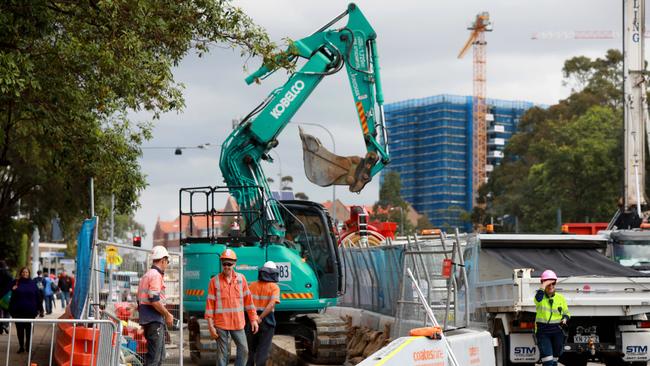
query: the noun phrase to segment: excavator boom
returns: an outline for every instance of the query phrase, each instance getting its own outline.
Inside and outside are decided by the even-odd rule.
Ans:
[[[247,116],[226,140],[222,147],[220,166],[224,179],[244,211],[260,209],[271,195],[260,165],[261,160],[273,161],[268,152],[278,144],[278,136],[325,76],[333,74],[345,67],[348,75],[354,103],[366,151],[364,156],[340,157],[326,150],[318,139],[301,132],[303,144],[305,172],[309,180],[321,186],[338,185],[347,185],[352,192],[359,192],[390,161],[384,123],[383,98],[376,45],[376,33],[355,4],[350,4],[345,12],[308,37],[292,42],[286,50],[276,57],[296,62],[305,61],[283,86],[272,91],[262,104]],[[274,202],[270,201],[264,210],[267,220],[278,224],[252,228],[261,237],[267,233],[281,241],[283,221]],[[276,66],[264,65],[245,79],[248,84],[262,80],[277,70]],[[347,16],[347,24],[335,29],[326,29]],[[246,187],[263,187],[264,197],[260,195],[260,190]]]

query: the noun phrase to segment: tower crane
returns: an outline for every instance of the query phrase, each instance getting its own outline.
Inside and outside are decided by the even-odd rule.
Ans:
[[[473,113],[472,154],[472,198],[473,206],[477,205],[478,190],[480,186],[486,182],[487,178],[486,163],[487,165],[487,133],[486,120],[487,108],[485,99],[486,97],[486,49],[485,32],[493,31],[488,11],[477,14],[475,19],[468,29],[472,32],[457,57],[462,59],[472,45],[473,47]]]

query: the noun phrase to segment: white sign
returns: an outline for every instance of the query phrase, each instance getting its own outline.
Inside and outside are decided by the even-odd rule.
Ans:
[[[279,272],[279,280],[282,281],[291,281],[291,263],[289,262],[276,262],[276,265]]]
[[[40,255],[41,258],[63,258],[65,255],[65,253],[61,252],[41,252]]]

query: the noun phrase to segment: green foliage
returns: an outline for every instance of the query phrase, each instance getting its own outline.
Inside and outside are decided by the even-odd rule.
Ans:
[[[383,183],[380,188],[379,195],[379,201],[376,202],[375,206],[384,207],[384,208],[389,206],[394,207],[401,207],[406,208],[407,204],[402,198],[400,193],[401,189],[401,180],[398,172],[391,171],[386,173],[383,179]]]
[[[576,57],[567,61],[563,70],[566,82],[572,84],[574,91],[570,97],[547,109],[533,108],[523,116],[519,126],[519,132],[510,139],[505,151],[505,157],[501,165],[495,168],[488,183],[480,191],[481,199],[487,200],[486,213],[474,212],[473,219],[485,225],[488,216],[501,217],[505,215],[516,216],[523,230],[527,232],[549,232],[557,230],[556,211],[561,207],[564,222],[608,221],[615,211],[623,169],[621,160],[622,152],[622,119],[620,83],[620,70],[622,59],[619,51],[610,50],[605,58],[593,60],[585,57]]]
[[[182,95],[183,85],[174,80],[172,70],[192,48],[202,55],[214,44],[240,49],[243,57],[261,56],[266,63],[274,63],[276,47],[261,28],[229,1],[193,0],[184,1],[118,0],[75,2],[55,0],[8,0],[0,3],[0,224],[9,226],[19,210],[40,227],[55,216],[60,217],[67,240],[73,240],[82,218],[89,216],[89,178],[94,177],[99,213],[105,212],[106,198],[115,193],[118,213],[129,215],[138,205],[138,195],[147,184],[138,164],[141,143],[151,137],[151,122],[136,123],[126,118],[131,111],[146,111],[156,119],[163,113],[182,109],[184,102]],[[0,242],[15,248],[19,243],[10,231],[0,231]]]
[[[373,206],[373,214],[369,217],[373,221],[387,222],[388,221],[398,223],[398,233],[402,224],[404,234],[412,234],[415,228],[408,218],[409,207],[407,202],[401,196],[401,181],[399,173],[392,171],[387,173],[383,178],[383,183],[380,188],[379,199]]]
[[[29,221],[24,219],[18,220],[8,220],[0,221],[0,248],[2,248],[2,252],[0,255],[0,259],[6,260],[9,267],[14,268],[18,266],[20,253],[21,253],[20,243],[24,234],[31,232],[31,225]]]
[[[17,264],[16,268],[21,268],[25,266],[27,266],[28,257],[29,243],[29,236],[26,234],[22,234],[21,236],[19,249],[17,259]]]
[[[430,221],[427,215],[428,214],[421,214],[417,221],[416,230],[428,229],[432,229],[436,227],[430,222]]]

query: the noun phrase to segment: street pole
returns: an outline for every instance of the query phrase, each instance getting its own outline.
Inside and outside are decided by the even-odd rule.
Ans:
[[[37,272],[39,269],[39,256],[40,258],[39,248],[40,238],[38,226],[34,226],[32,237],[32,261],[31,266],[32,276],[35,277]]]
[[[306,125],[319,127],[325,130],[329,135],[331,139],[333,147],[333,149],[332,153],[336,154],[336,146],[334,137],[330,130],[324,126],[318,123],[307,123],[299,122],[296,124],[301,125]],[[336,217],[336,185],[332,184],[332,200],[331,213],[332,219],[336,222],[337,218]]]
[[[401,236],[404,236],[404,221],[403,208],[400,206],[399,205],[400,211],[400,228]]]
[[[113,242],[114,242],[114,224],[115,226],[114,218],[115,200],[115,196],[113,192],[111,195],[111,213],[110,232],[110,241]]]
[[[275,150],[270,150],[274,152],[278,160],[279,165],[278,178],[278,192],[281,192],[282,190],[282,162],[280,156],[280,154]]]
[[[91,218],[95,216],[94,199],[94,179],[92,176],[90,179],[90,216]]]

